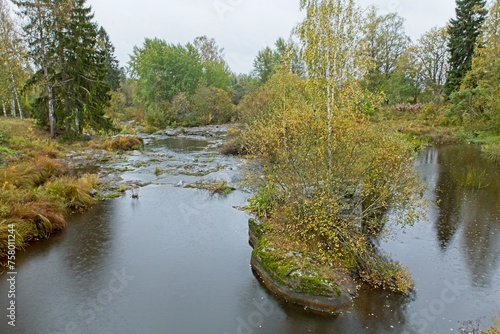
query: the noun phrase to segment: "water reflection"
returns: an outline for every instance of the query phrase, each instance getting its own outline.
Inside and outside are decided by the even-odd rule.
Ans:
[[[197,152],[205,150],[210,143],[206,140],[197,139],[193,138],[174,137],[151,141],[151,149],[161,149],[167,148],[172,151],[179,153],[190,153]]]
[[[498,165],[488,162],[481,158],[480,153],[477,147],[465,146],[448,146],[440,149],[440,153],[436,162],[443,167],[437,184],[437,204],[439,208],[439,215],[435,225],[440,247],[444,252],[456,236],[458,231],[463,230],[458,241],[474,284],[487,286],[491,285],[495,270],[498,266],[500,246],[500,235],[499,231],[500,215],[500,185],[498,181],[500,176]],[[428,149],[433,155],[438,153],[436,149]],[[476,186],[481,188],[476,190]]]
[[[404,298],[386,291],[363,287],[354,303],[355,308],[333,317],[318,316],[278,301],[262,287],[252,274],[249,264],[251,249],[247,243],[247,215],[232,208],[243,204],[247,195],[238,191],[224,198],[210,197],[206,192],[163,185],[142,188],[139,201],[124,197],[98,206],[86,213],[72,217],[68,230],[36,244],[18,256],[18,304],[19,325],[16,329],[8,328],[5,321],[0,322],[0,333],[140,333],[225,334],[244,333],[263,334],[342,333],[371,334],[400,333],[443,333],[458,330],[462,321],[484,317],[483,328],[491,324],[490,318],[500,313],[500,224],[499,220],[500,198],[498,167],[482,160],[476,147],[441,147],[426,150],[418,159],[416,167],[427,186],[426,197],[437,204],[427,209],[428,218],[403,232],[394,226],[395,239],[380,242],[383,251],[410,268],[418,291],[410,298]],[[77,311],[82,303],[88,311],[89,301],[103,295],[115,273],[123,269],[135,279],[101,308],[92,321]],[[464,179],[471,168],[477,168],[489,186],[478,190],[467,188]],[[3,276],[0,282],[0,302],[4,302],[8,287]],[[76,322],[78,331],[66,330],[71,322]],[[182,159],[195,159],[193,154]]]

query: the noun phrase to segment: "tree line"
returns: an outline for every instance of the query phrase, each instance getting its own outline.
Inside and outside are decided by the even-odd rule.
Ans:
[[[135,46],[126,70],[120,69],[114,54],[114,48],[104,28],[95,22],[91,8],[82,0],[13,0],[16,16],[6,0],[0,0],[0,98],[3,115],[23,118],[27,114],[49,129],[54,137],[57,131],[69,134],[79,134],[87,128],[94,131],[113,129],[113,121],[135,118],[157,128],[167,126],[221,123],[239,119],[241,114],[238,106],[244,96],[262,87],[285,61],[290,73],[303,77],[315,76],[309,69],[313,56],[298,42],[299,30],[288,39],[279,38],[273,47],[264,47],[256,56],[252,72],[248,74],[233,74],[224,58],[224,50],[212,39],[202,35],[186,45],[172,44],[160,38],[146,38],[142,46]],[[447,117],[448,122],[486,128],[498,127],[496,80],[498,72],[495,55],[498,48],[498,1],[493,1],[489,7],[484,0],[457,0],[456,17],[441,27],[434,27],[413,42],[405,32],[404,19],[396,13],[381,14],[375,5],[363,10],[359,28],[352,37],[362,48],[360,53],[367,70],[359,84],[363,87],[363,96],[374,95],[385,105],[429,103]],[[344,80],[343,74],[327,67],[323,68],[335,80]],[[374,113],[374,106],[366,105],[368,113]],[[333,56],[325,53],[325,62]]]

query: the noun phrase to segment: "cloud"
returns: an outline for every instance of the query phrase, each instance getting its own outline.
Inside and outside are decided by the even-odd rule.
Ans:
[[[170,43],[186,44],[198,36],[205,35],[216,39],[217,43],[226,50],[226,58],[232,70],[237,73],[247,73],[252,69],[253,61],[258,51],[267,46],[272,46],[279,37],[288,37],[293,27],[302,20],[303,14],[299,10],[299,0],[197,0],[175,1],[142,0],[142,1],[123,0],[119,2],[110,0],[90,0],[86,2],[93,7],[96,19],[108,32],[116,48],[116,54],[121,64],[126,65],[134,46],[141,46],[146,38],[158,37]],[[406,25],[409,36],[415,39],[435,25],[443,26],[453,14],[454,0],[424,0],[420,1],[398,0],[360,0],[360,5],[365,6],[376,3],[382,12],[396,11],[407,19]]]

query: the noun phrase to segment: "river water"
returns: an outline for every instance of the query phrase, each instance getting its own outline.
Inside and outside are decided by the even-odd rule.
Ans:
[[[426,208],[427,218],[402,232],[389,223],[388,230],[393,230],[394,237],[380,242],[382,250],[410,268],[418,289],[413,297],[403,298],[385,291],[362,288],[352,310],[333,317],[313,315],[274,299],[260,284],[249,267],[251,249],[248,244],[247,225],[248,215],[234,207],[243,205],[250,194],[238,190],[227,196],[212,196],[205,191],[176,185],[212,178],[236,182],[240,160],[216,155],[216,148],[206,141],[168,139],[163,141],[152,141],[144,154],[131,155],[126,162],[139,167],[123,173],[124,182],[141,182],[148,185],[140,189],[138,201],[129,195],[96,206],[87,212],[72,216],[67,230],[37,243],[18,255],[16,297],[17,315],[15,328],[8,326],[6,316],[0,318],[0,333],[129,333],[206,334],[261,333],[285,334],[320,333],[457,333],[463,321],[480,319],[482,327],[491,326],[493,316],[500,316],[500,188],[498,167],[481,159],[478,148],[466,146],[430,148],[422,152],[415,165],[427,187],[426,196],[437,203]],[[0,305],[6,315],[8,286],[6,274],[0,276]],[[485,188],[473,190],[462,180],[470,174],[479,175]]]

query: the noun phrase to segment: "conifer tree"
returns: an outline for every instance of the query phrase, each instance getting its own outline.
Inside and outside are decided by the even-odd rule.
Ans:
[[[485,7],[486,0],[456,0],[456,18],[450,20],[450,24],[448,28],[449,40],[448,46],[450,54],[449,63],[449,69],[447,79],[445,86],[445,96],[449,97],[453,93],[459,90],[462,80],[466,74],[471,68],[472,64],[472,60],[478,36],[479,36],[481,27],[486,18],[487,11]]]
[[[97,130],[109,128],[111,124],[104,118],[104,108],[109,101],[109,94],[110,86],[106,81],[108,70],[106,62],[107,51],[99,46],[98,25],[92,21],[93,15],[90,7],[85,7],[85,0],[69,1],[71,8],[66,26],[58,40],[59,46],[63,53],[61,76],[61,87],[59,91],[64,102],[64,125],[67,131],[75,133],[81,133],[82,127],[88,125],[92,128]]]
[[[112,54],[111,43],[100,43],[99,27],[93,20],[93,15],[91,7],[86,5],[86,0],[13,0],[19,9],[19,13],[24,22],[23,28],[25,33],[28,51],[32,62],[35,66],[36,72],[31,81],[32,84],[42,84],[45,88],[45,93],[39,97],[39,101],[47,102],[48,108],[48,114],[34,114],[40,123],[44,124],[48,121],[51,131],[51,136],[55,138],[56,128],[63,127],[67,133],[80,134],[85,126],[98,130],[106,130],[111,128],[111,122],[104,117],[104,109],[109,101],[110,86],[107,82],[107,77],[110,72],[107,62]]]
[[[114,92],[116,90],[120,87],[121,77],[121,71],[119,67],[119,63],[115,56],[115,48],[110,39],[109,35],[103,27],[100,27],[98,31],[98,44],[99,50],[104,53],[106,69],[106,76],[105,80]]]

